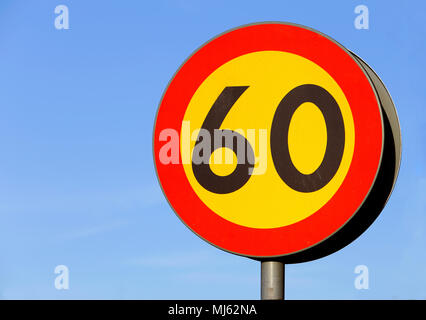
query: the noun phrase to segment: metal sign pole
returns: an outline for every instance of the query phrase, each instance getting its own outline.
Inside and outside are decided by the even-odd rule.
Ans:
[[[285,268],[284,263],[276,261],[261,261],[261,300],[283,300],[284,296]]]

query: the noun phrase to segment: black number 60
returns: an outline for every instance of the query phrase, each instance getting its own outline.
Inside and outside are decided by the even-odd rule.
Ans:
[[[339,167],[342,159],[345,141],[345,132],[343,118],[339,106],[331,94],[322,87],[311,84],[305,84],[292,89],[281,101],[277,108],[272,121],[270,141],[271,154],[277,173],[286,184],[293,189],[300,192],[313,192],[322,188],[333,178]],[[309,101],[316,105],[324,115],[327,131],[327,143],[324,157],[319,167],[312,174],[304,174],[297,170],[291,159],[288,144],[288,133],[291,120],[294,113],[300,105]],[[194,175],[197,180],[205,189],[218,194],[226,194],[240,189],[250,178],[250,170],[254,165],[252,161],[246,161],[254,159],[254,152],[249,142],[243,137],[234,131],[228,130],[237,138],[244,139],[245,145],[245,161],[238,160],[235,170],[227,176],[218,176],[211,169],[209,163],[192,164]],[[209,111],[201,128],[207,130],[213,135],[213,131],[219,128],[231,108],[248,87],[225,87]],[[219,145],[219,147],[231,148],[238,157],[236,142],[229,145]],[[218,144],[212,143],[211,154],[218,148]],[[202,140],[199,135],[196,145]]]

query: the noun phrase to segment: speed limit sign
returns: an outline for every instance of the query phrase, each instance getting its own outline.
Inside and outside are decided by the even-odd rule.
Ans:
[[[383,208],[391,192],[398,173],[401,149],[399,124],[393,103],[383,84],[371,68],[357,56],[330,38],[314,30],[298,25],[283,23],[262,23],[240,27],[225,33],[208,42],[194,52],[178,70],[165,91],[158,110],[154,131],[154,157],[158,178],[165,196],[181,221],[201,238],[226,251],[258,259],[276,257],[287,263],[306,261],[318,258],[340,249],[358,237],[375,219]]]

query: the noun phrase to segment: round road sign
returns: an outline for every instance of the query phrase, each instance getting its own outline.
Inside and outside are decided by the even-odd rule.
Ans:
[[[400,140],[398,120],[390,96],[376,74],[358,57],[330,38],[316,31],[299,25],[279,23],[264,23],[241,27],[225,33],[204,44],[180,67],[166,89],[158,110],[154,131],[154,155],[157,174],[164,193],[179,218],[194,232],[208,242],[226,251],[258,259],[278,257],[288,263],[311,260],[338,250],[359,236],[376,218],[387,201],[398,173],[400,156]]]

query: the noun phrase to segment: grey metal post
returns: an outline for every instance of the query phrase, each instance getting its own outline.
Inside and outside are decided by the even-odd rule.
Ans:
[[[261,261],[261,300],[283,300],[284,296],[285,268],[284,263],[276,261]]]

